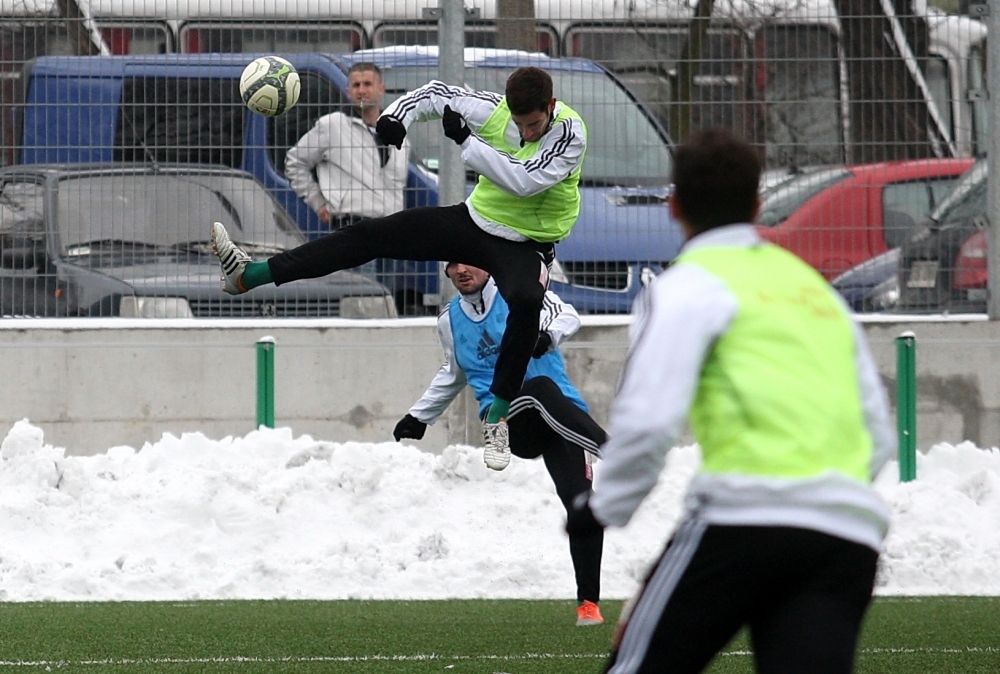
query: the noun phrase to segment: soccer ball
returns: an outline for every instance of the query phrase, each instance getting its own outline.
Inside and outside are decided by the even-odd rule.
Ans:
[[[300,91],[300,79],[298,73],[290,62],[277,56],[264,56],[254,60],[244,69],[240,81],[240,91],[243,101],[252,111],[267,117],[273,117],[284,113],[296,104]]]

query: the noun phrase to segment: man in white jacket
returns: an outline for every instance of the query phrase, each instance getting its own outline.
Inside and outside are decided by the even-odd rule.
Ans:
[[[878,555],[888,525],[889,509],[870,484],[896,447],[888,402],[862,332],[841,299],[816,271],[792,254],[761,240],[751,223],[756,215],[760,165],[753,147],[722,130],[697,133],[676,150],[671,211],[689,238],[678,258],[636,302],[629,354],[611,411],[609,434],[594,492],[576,499],[566,529],[578,533],[626,524],[657,481],[667,454],[688,421],[702,452],[702,465],[688,492],[686,514],[645,583],[613,647],[607,671],[614,674],[664,672],[679,674],[701,672],[742,626],[748,625],[759,673],[850,674],[858,633],[872,593]]]
[[[353,65],[348,73],[348,96],[352,104],[348,109],[324,115],[286,154],[285,172],[293,189],[318,216],[321,221],[335,230],[366,218],[384,217],[403,209],[408,164],[409,144],[405,140],[399,149],[383,142],[375,132],[375,125],[381,113],[381,102],[385,92],[381,71],[374,63],[360,62]]]

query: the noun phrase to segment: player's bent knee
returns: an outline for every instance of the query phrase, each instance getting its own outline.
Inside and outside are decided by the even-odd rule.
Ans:
[[[560,392],[558,385],[550,378],[546,376],[538,376],[525,381],[519,394],[537,398],[537,397],[549,395]]]
[[[544,296],[544,289],[539,285],[536,287],[521,289],[511,293],[504,297],[511,311],[524,311],[536,313],[540,312]]]

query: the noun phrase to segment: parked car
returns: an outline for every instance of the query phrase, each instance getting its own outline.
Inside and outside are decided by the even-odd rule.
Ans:
[[[285,153],[321,116],[346,104],[347,73],[326,54],[289,54],[301,77],[300,103],[287,113],[272,119],[250,113],[241,100],[238,78],[255,54],[140,55],[125,57],[41,57],[26,64],[21,77],[23,97],[19,118],[16,158],[18,164],[55,163],[193,163],[218,165],[247,171],[277,199],[309,239],[328,233],[328,228],[294,192],[283,174]],[[422,297],[439,293],[438,264],[433,262],[412,262],[375,276],[376,280],[389,282],[401,306],[422,308]],[[407,179],[406,206],[436,205],[436,178],[418,164],[411,164]]]
[[[396,316],[395,306],[385,286],[348,270],[321,279],[301,281],[277,287],[269,285],[246,295],[230,296],[221,291],[220,267],[208,240],[211,222],[220,220],[251,255],[266,257],[305,242],[305,237],[282,207],[249,174],[234,169],[197,165],[35,165],[9,167],[0,171],[0,315],[14,316],[246,317],[333,316],[367,318]]]
[[[986,214],[988,163],[981,159],[963,178],[946,200],[932,213],[928,223],[902,244],[899,272],[900,299],[897,311],[911,313],[985,313],[987,304],[988,220]]]
[[[806,174],[829,168],[827,165],[814,165],[801,167],[796,165],[791,165],[778,168],[767,169],[762,172],[760,179],[758,192],[761,199],[765,199],[773,192],[783,185]]]
[[[859,264],[833,279],[831,283],[855,312],[886,312],[893,311],[897,305],[899,298],[898,269],[901,249],[896,247]]]
[[[974,163],[973,159],[925,159],[828,168],[803,174],[778,186],[763,201],[757,220],[760,236],[795,253],[830,279],[867,260],[901,244],[952,189],[959,178]]]
[[[237,90],[240,73],[255,54],[176,54],[112,57],[41,57],[25,66],[22,76],[24,99],[17,149],[17,163],[84,162],[193,162],[218,164],[248,171],[276,197],[310,238],[325,233],[325,224],[292,192],[283,174],[285,153],[321,116],[344,104],[348,68],[357,61],[374,61],[383,69],[388,101],[437,77],[437,47],[397,47],[340,54],[286,53],[301,75],[300,102],[289,113],[269,119],[248,113]],[[533,65],[545,68],[554,78],[556,95],[583,115],[591,138],[582,171],[580,216],[573,233],[555,249],[559,264],[552,272],[553,287],[582,312],[627,312],[643,281],[675,257],[684,238],[664,203],[671,168],[670,139],[652,112],[606,69],[590,61],[507,50],[466,49],[465,84],[472,88],[503,92],[507,75],[518,66]],[[438,263],[382,261],[376,278],[394,292],[399,306],[411,310],[441,301]],[[409,130],[416,156],[408,175],[406,207],[437,204],[437,164],[443,136],[440,124],[418,123]]]

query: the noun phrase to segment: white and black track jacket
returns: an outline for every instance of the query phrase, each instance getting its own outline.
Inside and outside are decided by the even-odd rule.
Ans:
[[[426,391],[410,409],[409,414],[423,423],[433,424],[468,383],[464,372],[458,365],[455,356],[451,325],[450,302],[438,316],[438,331],[441,344],[445,353],[445,360]],[[540,316],[539,329],[548,333],[552,340],[551,350],[555,349],[578,331],[580,324],[579,315],[571,305],[565,303],[553,291],[546,291]],[[499,295],[495,282],[490,278],[480,293],[459,296],[459,306],[470,319],[477,322],[487,315]]]
[[[624,526],[657,482],[668,452],[684,429],[697,388],[702,365],[713,344],[725,332],[738,309],[737,299],[720,279],[696,265],[683,265],[663,271],[634,303],[629,355],[610,414],[609,439],[602,449],[603,462],[590,503],[597,520],[607,525]],[[805,480],[743,475],[698,474],[688,492],[689,515],[713,525],[791,526],[817,530],[880,550],[888,526],[889,508],[872,487],[832,472]],[[895,451],[896,441],[887,398],[861,328],[855,323],[856,365],[865,423],[874,445],[869,474],[874,477]],[[685,249],[709,246],[748,247],[763,243],[751,225],[733,225],[703,232],[687,243]]]
[[[382,114],[399,120],[408,128],[413,122],[441,119],[446,105],[462,115],[473,132],[462,145],[462,158],[468,168],[485,176],[502,189],[515,196],[531,196],[562,182],[581,165],[586,148],[586,132],[578,119],[567,119],[556,124],[541,138],[539,151],[525,162],[490,145],[476,133],[487,121],[503,97],[497,93],[472,91],[435,80],[408,93],[391,104]],[[467,202],[471,216],[478,226],[491,234],[515,241],[525,241],[526,237],[503,224],[486,219]],[[512,121],[505,131],[505,139],[511,147],[520,147],[520,133]],[[553,117],[559,114],[561,102],[557,104]]]

